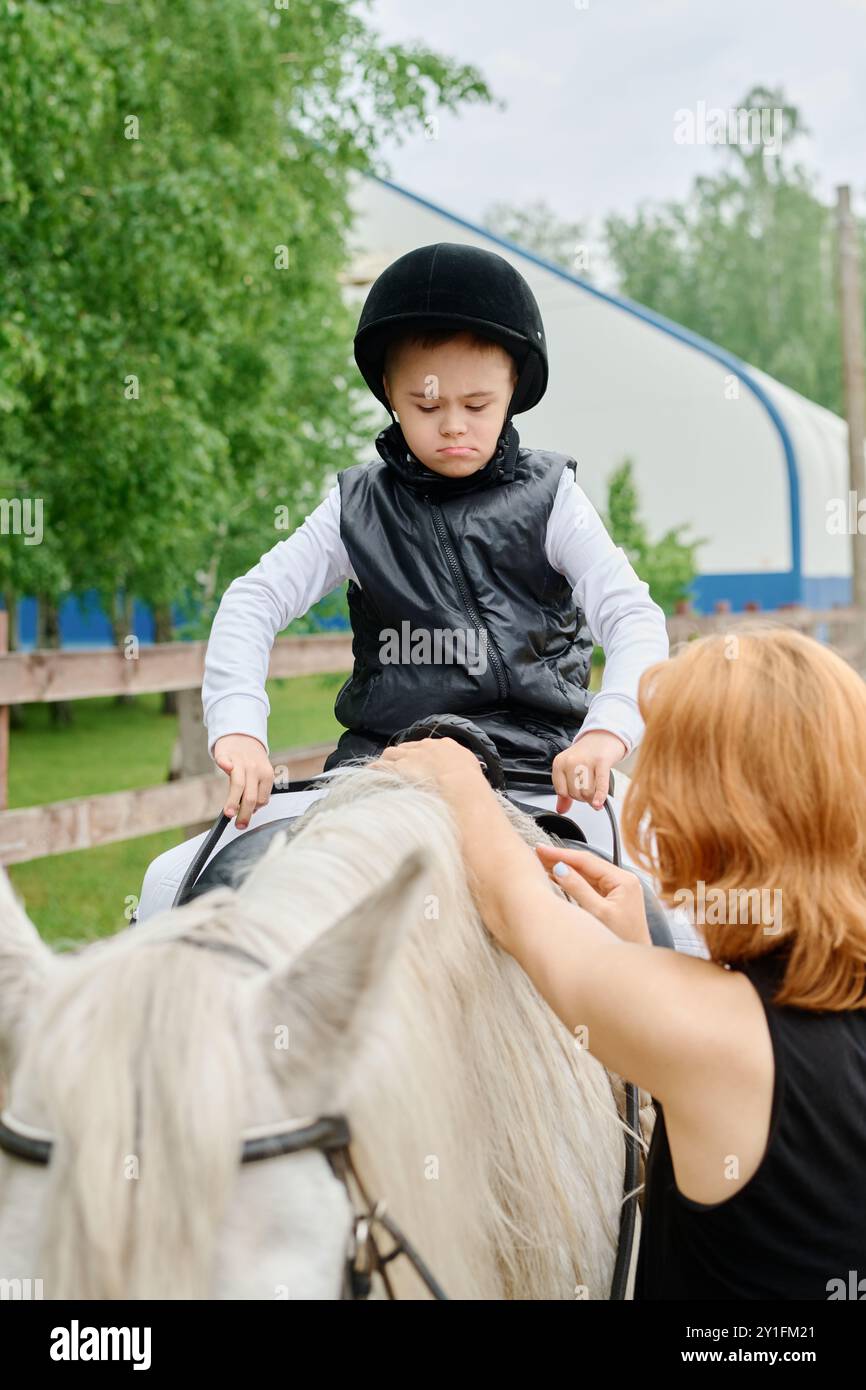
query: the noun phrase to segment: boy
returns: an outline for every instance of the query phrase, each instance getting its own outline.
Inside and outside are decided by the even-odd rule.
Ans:
[[[356,361],[373,394],[388,408],[393,422],[375,439],[380,460],[344,468],[328,496],[296,531],[227,588],[214,620],[206,656],[202,695],[210,754],[231,780],[224,810],[241,830],[270,797],[274,772],[268,757],[266,677],[274,636],[348,576],[354,671],[337,696],[334,712],[346,730],[324,767],[380,752],[393,734],[428,713],[464,715],[490,734],[508,770],[548,768],[563,813],[576,797],[600,807],[607,793],[610,768],[631,750],[643,730],[635,696],[641,671],[669,654],[664,616],[575,481],[575,462],[561,454],[521,447],[511,416],[538,403],[547,387],[547,352],[540,312],[528,283],[503,257],[470,245],[435,243],[398,258],[374,283],[365,302],[354,344]],[[593,699],[588,692],[593,639],[604,645],[606,660],[602,689]]]

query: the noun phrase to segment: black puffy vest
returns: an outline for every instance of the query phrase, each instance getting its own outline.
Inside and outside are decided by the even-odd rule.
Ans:
[[[348,729],[324,767],[380,751],[395,732],[432,713],[455,713],[471,719],[493,739],[507,770],[549,769],[555,755],[572,743],[589,707],[588,688],[593,640],[583,613],[576,608],[568,580],[551,566],[544,551],[547,526],[563,468],[576,469],[575,461],[562,454],[520,447],[516,429],[510,421],[490,462],[468,478],[452,481],[428,469],[411,452],[396,421],[376,438],[380,460],[348,467],[339,474],[342,540],[359,583],[349,580],[347,597],[353,633],[354,670],[337,695],[334,715]]]

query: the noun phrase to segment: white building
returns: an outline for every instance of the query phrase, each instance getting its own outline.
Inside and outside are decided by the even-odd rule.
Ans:
[[[551,377],[545,399],[528,414],[515,417],[522,443],[564,452],[578,460],[578,480],[598,509],[606,510],[608,477],[627,457],[632,459],[642,515],[654,540],[673,526],[686,525],[685,538],[707,537],[696,556],[700,574],[693,591],[695,608],[707,612],[722,598],[735,610],[754,600],[765,610],[793,602],[824,608],[850,599],[850,535],[832,533],[827,507],[848,495],[847,428],[843,420],[687,329],[634,302],[603,290],[388,180],[358,174],[351,188],[353,210],[351,294],[359,308],[373,279],[397,257],[418,246],[440,241],[476,244],[501,254],[525,276],[538,300],[546,325]]]

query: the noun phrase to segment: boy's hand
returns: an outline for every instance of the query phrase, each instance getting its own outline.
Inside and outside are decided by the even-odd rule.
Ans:
[[[627,754],[627,747],[621,738],[607,731],[593,730],[583,735],[569,748],[559,753],[552,764],[552,781],[558,795],[556,811],[560,814],[566,814],[575,799],[590,802],[596,810],[601,808],[608,793],[610,768]]]
[[[274,780],[274,770],[263,744],[253,736],[237,733],[221,736],[214,745],[214,759],[219,767],[229,775],[230,782],[228,796],[222,812],[230,818],[237,813],[236,829],[246,828],[253,812],[269,802]]]

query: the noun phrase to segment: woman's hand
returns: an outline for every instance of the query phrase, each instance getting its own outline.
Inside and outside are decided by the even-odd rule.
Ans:
[[[409,780],[430,780],[444,798],[452,802],[457,802],[487,786],[479,760],[468,748],[449,737],[429,737],[387,747],[373,765],[380,761]]]
[[[590,913],[621,940],[641,944],[652,944],[646,917],[644,897],[641,882],[634,873],[611,864],[601,856],[588,851],[560,848],[554,845],[536,845],[536,854],[554,883],[561,887],[576,904]],[[568,867],[569,872],[563,876],[552,873],[554,865],[561,862]]]
[[[385,749],[379,761],[409,780],[429,780],[448,805],[452,814],[472,895],[486,927],[504,949],[513,953],[521,925],[532,920],[539,900],[548,898],[549,890],[542,867],[529,846],[513,828],[498,797],[487,782],[475,754],[448,737],[412,741]]]
[[[620,737],[605,730],[593,730],[582,735],[568,748],[559,753],[553,761],[551,775],[554,787],[558,794],[557,813],[566,814],[574,800],[590,801],[594,809],[600,809],[608,793],[610,769],[627,755],[626,745]]]

